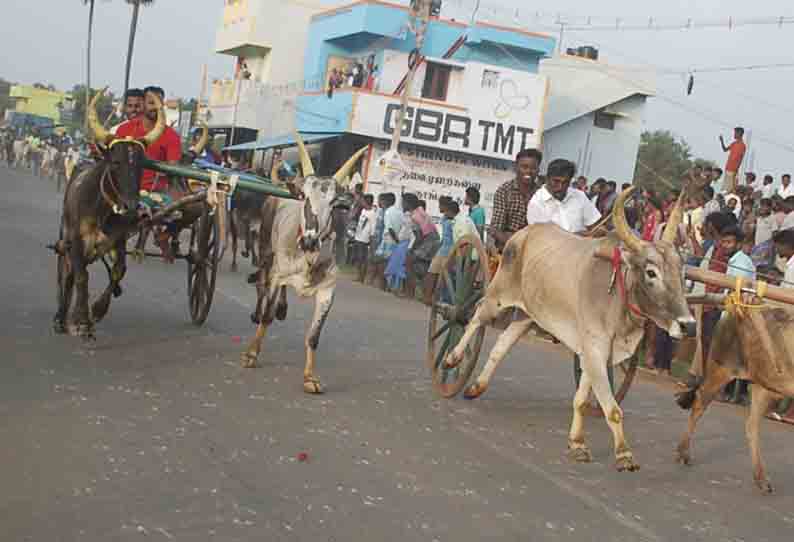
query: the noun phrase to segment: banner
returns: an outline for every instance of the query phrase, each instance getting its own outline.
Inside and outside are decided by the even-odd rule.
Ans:
[[[401,146],[400,156],[407,170],[401,177],[385,185],[380,178],[380,167],[378,163],[388,150],[388,143],[375,143],[372,158],[367,169],[367,186],[366,191],[376,196],[380,193],[390,191],[395,193],[399,203],[400,193],[414,192],[421,200],[426,200],[427,212],[439,221],[441,217],[438,207],[439,196],[450,196],[460,204],[462,210],[466,212],[463,206],[466,189],[471,186],[477,188],[481,195],[480,205],[485,208],[487,220],[490,220],[494,193],[504,183],[514,178],[513,163],[501,160],[484,159],[480,157],[460,153],[410,145]]]
[[[404,118],[400,142],[412,143],[428,147],[511,161],[519,151],[525,148],[541,148],[547,84],[546,78],[535,74],[493,67],[470,62],[466,64],[465,70],[451,70],[447,101],[453,105],[427,100],[410,100]],[[398,97],[360,91],[356,96],[351,117],[351,132],[380,139],[391,139],[400,105]]]

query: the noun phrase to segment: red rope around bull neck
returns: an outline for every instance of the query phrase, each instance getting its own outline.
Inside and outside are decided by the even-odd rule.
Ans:
[[[613,271],[615,275],[618,288],[621,298],[631,313],[640,318],[647,318],[647,316],[640,310],[638,306],[630,302],[627,295],[625,284],[625,276],[621,269],[622,259],[620,250],[618,246],[616,246],[613,251],[612,260]]]

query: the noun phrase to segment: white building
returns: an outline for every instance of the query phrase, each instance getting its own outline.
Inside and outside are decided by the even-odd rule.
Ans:
[[[461,197],[464,186],[479,185],[486,208],[496,188],[512,177],[512,159],[522,147],[542,147],[547,163],[556,157],[573,160],[591,181],[600,176],[621,183],[633,178],[646,98],[653,94],[653,85],[637,82],[638,74],[579,57],[567,56],[549,58],[556,46],[554,37],[481,22],[472,24],[434,16],[422,51],[426,56],[417,73],[400,150],[411,172],[402,179],[402,189],[418,192],[433,210],[435,199],[444,193]],[[322,169],[332,169],[336,161],[367,141],[375,143],[361,171],[371,192],[378,192],[376,165],[392,134],[398,87],[405,76],[414,38],[406,29],[409,15],[406,6],[379,0],[361,0],[351,3],[310,0],[226,0],[223,24],[218,33],[216,50],[236,58],[235,76],[213,82],[210,100],[210,125],[218,129],[231,126],[258,131],[257,142],[247,149],[265,149],[289,146],[296,129],[317,143],[311,149]],[[356,66],[378,68],[375,87],[343,85],[329,94],[327,83],[332,71]]]
[[[574,161],[578,167],[578,174],[587,176],[590,182],[600,177],[614,181],[619,185],[633,181],[647,98],[655,94],[655,83],[649,72],[611,66],[599,61],[571,55],[563,55],[541,61],[539,72],[550,79],[550,94],[547,105],[543,146],[545,162],[559,157]]]

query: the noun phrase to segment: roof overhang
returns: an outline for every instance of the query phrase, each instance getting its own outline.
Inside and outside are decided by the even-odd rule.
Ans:
[[[241,151],[264,150],[275,148],[288,147],[293,146],[297,144],[295,134],[285,134],[253,142],[235,145],[224,148],[225,151]],[[301,137],[306,144],[315,143],[343,136],[343,132],[328,132],[314,133],[300,132]]]

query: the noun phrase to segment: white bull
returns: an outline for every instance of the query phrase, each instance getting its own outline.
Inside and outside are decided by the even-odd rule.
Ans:
[[[243,367],[254,368],[267,330],[275,319],[284,320],[287,311],[286,288],[291,286],[300,297],[315,297],[315,309],[313,318],[305,339],[306,355],[303,386],[305,392],[314,394],[323,392],[320,381],[314,374],[315,356],[321,332],[333,304],[337,273],[336,259],[331,250],[334,239],[332,223],[333,211],[338,189],[368,147],[363,148],[347,161],[333,177],[319,177],[315,175],[311,161],[299,134],[297,138],[301,159],[304,179],[300,188],[305,197],[304,201],[269,197],[262,207],[259,240],[259,270],[256,276],[258,298],[256,309],[252,317],[258,325],[255,336],[242,356]]]
[[[583,423],[589,393],[592,388],[612,431],[618,470],[639,470],[624,436],[622,411],[613,396],[608,379],[607,366],[621,363],[634,354],[642,338],[645,321],[651,319],[675,338],[694,333],[695,321],[688,308],[684,292],[683,262],[672,241],[682,216],[681,199],[677,204],[662,240],[654,244],[641,241],[630,230],[625,220],[624,205],[632,188],[619,195],[614,205],[613,220],[617,236],[623,242],[620,246],[613,240],[586,239],[567,232],[552,224],[534,224],[515,234],[506,245],[500,267],[459,343],[447,356],[446,365],[452,368],[461,362],[468,343],[480,327],[494,321],[502,311],[516,307],[526,315],[510,324],[498,339],[480,376],[466,391],[466,398],[476,398],[485,391],[496,368],[512,346],[536,323],[581,356],[583,374],[573,402],[574,409],[568,444],[571,455],[578,461],[587,462],[592,458],[584,438]],[[606,247],[619,250],[619,274],[623,274],[625,288],[609,288],[616,264],[594,256]]]

